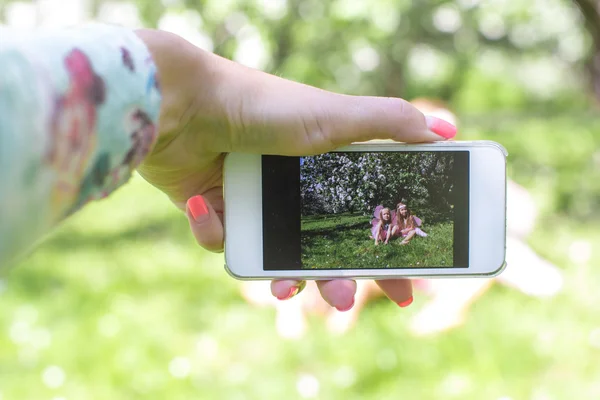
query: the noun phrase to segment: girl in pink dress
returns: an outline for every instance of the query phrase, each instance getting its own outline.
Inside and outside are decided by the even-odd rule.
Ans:
[[[404,245],[408,244],[415,235],[425,237],[428,235],[420,229],[421,221],[418,217],[412,215],[410,211],[404,203],[398,203],[395,214],[396,220],[392,230],[392,235],[397,235],[404,238],[400,244]]]
[[[383,241],[386,245],[392,235],[393,224],[392,219],[392,214],[390,208],[381,208],[377,214],[377,210],[375,214],[377,217],[372,222],[372,237],[375,241],[375,245],[378,245],[379,241]]]

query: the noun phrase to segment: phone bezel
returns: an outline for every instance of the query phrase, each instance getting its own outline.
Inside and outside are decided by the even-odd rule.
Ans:
[[[420,151],[470,151],[469,196],[469,268],[413,268],[389,269],[263,270],[262,215],[262,171],[260,154],[231,153],[226,156],[224,164],[224,188],[225,268],[234,278],[243,280],[292,278],[313,279],[350,278],[365,279],[385,279],[401,277],[488,277],[498,275],[505,266],[506,230],[506,150],[499,143],[488,141],[460,142],[454,141],[423,144],[407,144],[388,141],[371,141],[336,149],[337,152]]]

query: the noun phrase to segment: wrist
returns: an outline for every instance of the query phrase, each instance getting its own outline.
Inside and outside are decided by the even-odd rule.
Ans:
[[[162,98],[159,121],[160,127],[157,147],[174,135],[178,134],[181,129],[192,116],[195,94],[193,85],[195,81],[194,76],[198,74],[196,58],[199,49],[177,35],[162,31],[149,29],[141,29],[134,32],[142,40],[148,49],[155,64],[157,85],[161,93]]]
[[[204,151],[221,152],[230,147],[228,131],[230,131],[228,111],[236,106],[227,103],[231,97],[228,82],[236,71],[237,64],[193,45],[181,37],[171,33],[157,30],[143,29],[135,31],[151,52],[155,63],[162,96],[159,139],[155,149],[155,154],[181,134],[190,133],[193,138],[195,147]],[[240,91],[238,79],[236,93]]]

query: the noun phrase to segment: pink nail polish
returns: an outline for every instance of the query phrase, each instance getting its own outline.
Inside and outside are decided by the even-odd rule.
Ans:
[[[341,312],[345,312],[350,310],[354,305],[355,304],[355,300],[353,297],[351,304],[346,308],[336,307],[337,310]]]
[[[188,200],[187,205],[188,209],[189,209],[192,216],[196,222],[204,222],[209,216],[209,211],[205,201],[202,196],[198,195],[193,197]]]
[[[429,129],[432,132],[447,139],[450,139],[456,136],[457,130],[455,126],[448,122],[439,118],[431,116],[426,116],[426,122]]]
[[[402,302],[398,302],[397,304],[401,307],[408,307],[411,303],[412,305],[413,300],[413,296],[410,297],[410,298]]]
[[[280,300],[287,300],[293,297],[298,293],[299,289],[298,287],[294,286],[295,287],[291,287],[286,296],[280,297],[278,295],[277,299]]]

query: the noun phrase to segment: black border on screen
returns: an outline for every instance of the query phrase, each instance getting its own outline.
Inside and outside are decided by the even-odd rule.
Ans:
[[[262,168],[263,269],[268,271],[279,270],[302,270],[301,253],[301,226],[300,167],[300,161],[299,157],[263,155],[261,160]],[[434,153],[452,153],[454,157],[454,197],[453,254],[454,263],[453,267],[443,266],[434,266],[420,267],[420,269],[439,268],[468,268],[469,252],[469,186],[470,156],[469,151],[437,151]],[[409,266],[395,266],[394,269],[404,269],[415,268]],[[318,270],[338,269],[340,268],[318,268]]]

